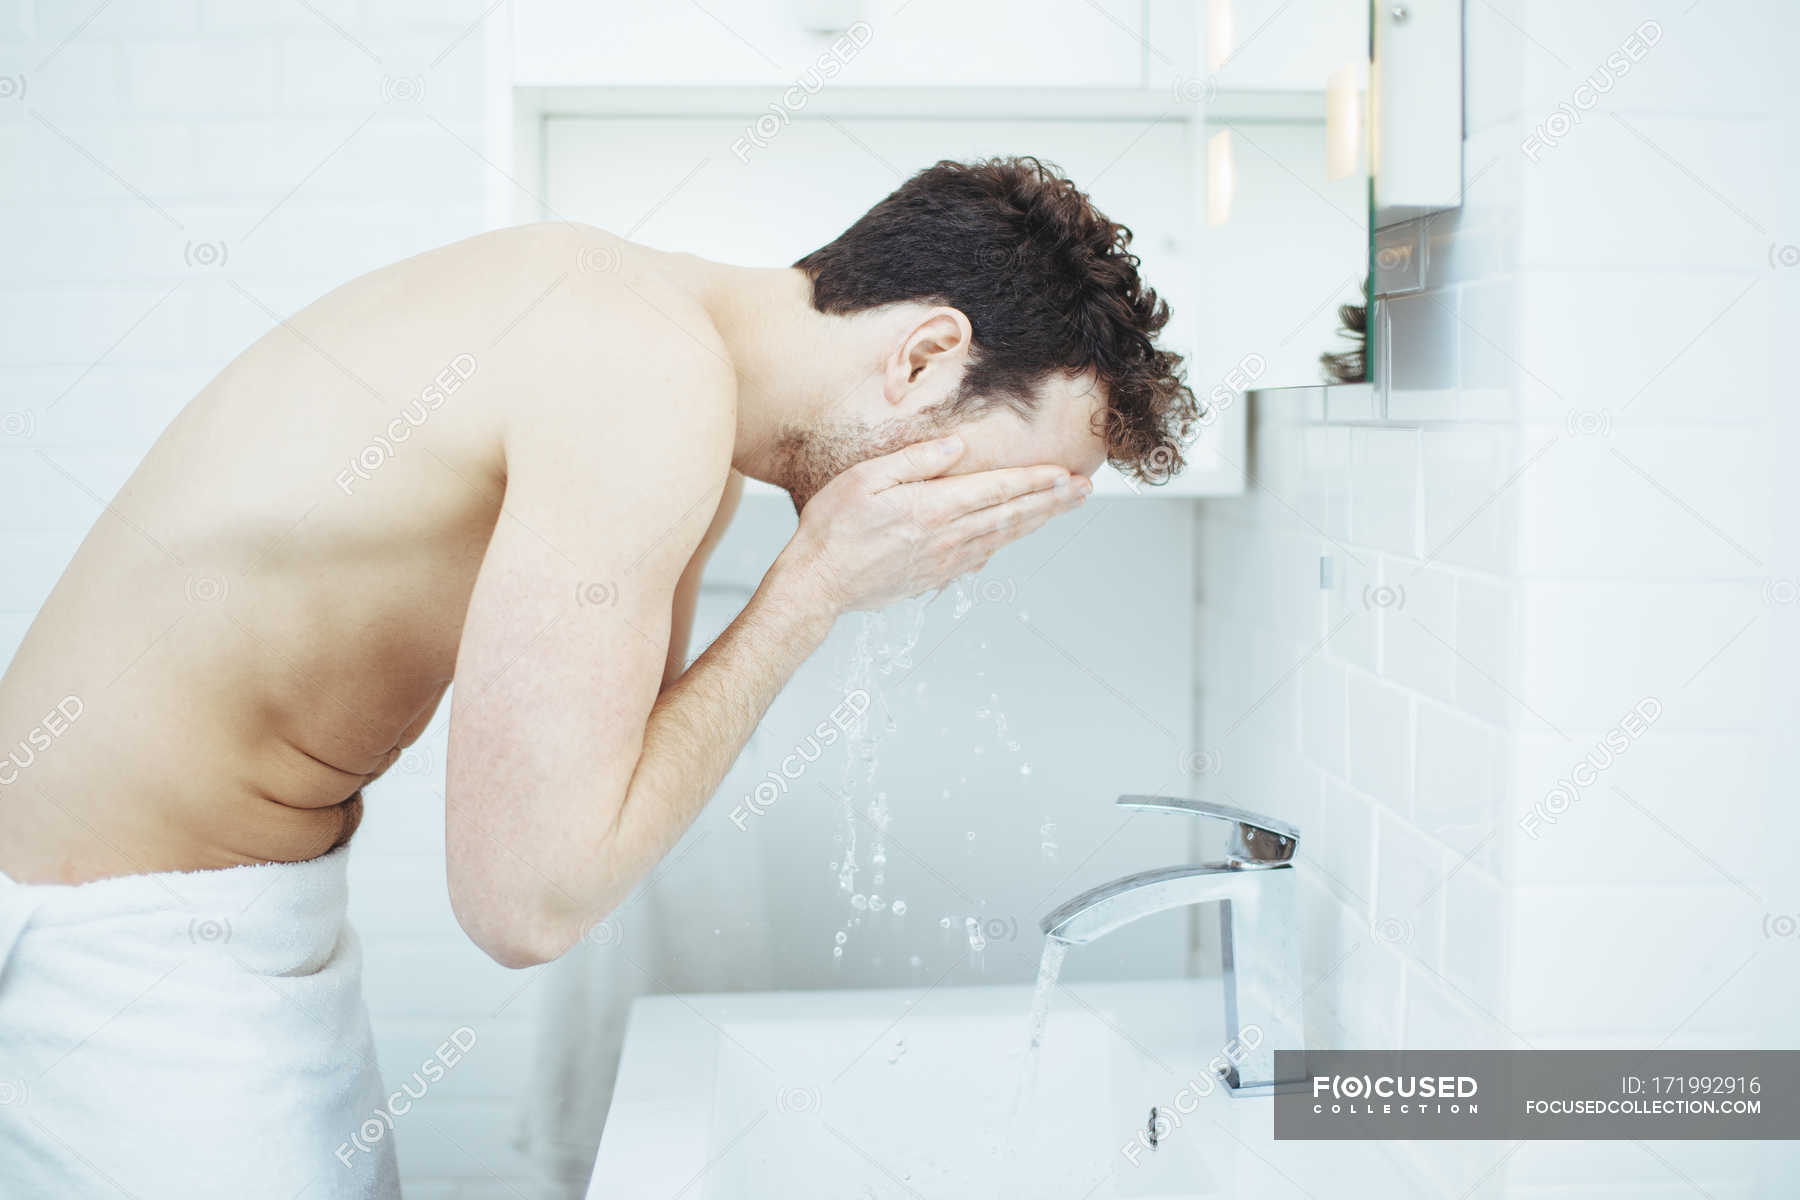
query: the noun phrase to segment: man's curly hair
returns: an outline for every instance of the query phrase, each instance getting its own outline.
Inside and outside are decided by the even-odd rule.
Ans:
[[[812,279],[812,304],[821,313],[846,315],[893,303],[913,301],[953,306],[967,315],[973,330],[973,354],[951,410],[961,416],[1004,402],[1027,416],[1037,403],[1034,387],[1052,371],[1095,372],[1109,396],[1103,431],[1111,464],[1140,481],[1162,483],[1179,470],[1200,409],[1184,379],[1181,355],[1158,348],[1153,341],[1169,320],[1169,307],[1140,278],[1130,229],[1106,218],[1056,166],[1031,157],[1004,157],[965,163],[945,160],[916,174],[832,241],[795,263]]]

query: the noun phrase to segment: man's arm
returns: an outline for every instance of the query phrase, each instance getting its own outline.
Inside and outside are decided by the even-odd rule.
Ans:
[[[729,452],[729,424],[718,443],[675,431],[716,427],[718,395],[687,379],[703,395],[649,409],[639,430],[612,430],[606,445],[631,445],[631,455],[601,454],[566,425],[552,438],[525,429],[509,448],[506,508],[489,543],[465,620],[452,713],[446,836],[451,902],[464,929],[492,958],[519,967],[556,957],[622,901],[705,805],[775,693],[848,608],[876,607],[978,568],[999,546],[1080,501],[1060,467],[1026,468],[935,479],[960,456],[960,445],[911,449],[855,467],[813,497],[796,532],[737,621],[661,696],[676,583],[718,505]]]
[[[738,508],[743,492],[744,478],[734,470],[731,474],[711,524],[682,573],[674,593],[671,628],[662,685],[663,691],[672,685],[686,667],[699,595],[705,568],[713,551],[723,537]]]

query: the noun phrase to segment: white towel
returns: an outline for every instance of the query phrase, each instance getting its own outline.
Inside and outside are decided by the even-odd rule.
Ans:
[[[132,1196],[148,1200],[201,1197],[384,1198],[399,1196],[391,1127],[365,1127],[383,1103],[362,985],[360,946],[346,919],[346,848],[307,862],[117,877],[74,886],[22,884],[0,876],[0,1190],[10,1197]]]

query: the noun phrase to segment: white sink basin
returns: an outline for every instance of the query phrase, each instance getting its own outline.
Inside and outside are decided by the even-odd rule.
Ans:
[[[1163,1197],[1347,1197],[1361,1194],[1358,1177],[1384,1200],[1406,1195],[1392,1164],[1375,1145],[1272,1143],[1269,1099],[1234,1099],[1207,1072],[1225,1041],[1216,981],[1070,985],[1059,989],[1044,1041],[1034,1097],[1015,1122],[1011,1116],[1026,1056],[1030,988],[997,987],[670,996],[641,998],[633,1006],[616,1088],[588,1197],[681,1197],[685,1200],[788,1200],[816,1196],[836,1200]],[[1152,1105],[1163,1115],[1154,1150],[1143,1135]]]

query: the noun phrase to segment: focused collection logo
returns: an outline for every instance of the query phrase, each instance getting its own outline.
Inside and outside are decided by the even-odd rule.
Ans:
[[[1311,1080],[1312,1112],[1321,1115],[1474,1115],[1479,1113],[1479,1081],[1469,1075],[1361,1075],[1329,1074],[1316,1076]]]

